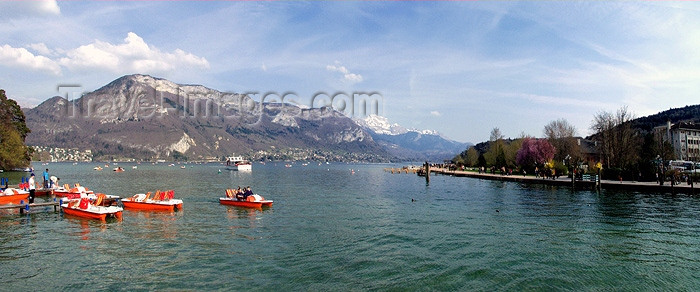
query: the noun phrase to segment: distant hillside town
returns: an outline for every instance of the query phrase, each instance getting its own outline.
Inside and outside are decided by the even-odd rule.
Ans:
[[[93,155],[91,149],[81,150],[77,148],[62,148],[39,146],[32,146],[34,152],[32,160],[36,161],[51,162],[61,162],[65,161],[76,162],[89,162],[93,161]]]

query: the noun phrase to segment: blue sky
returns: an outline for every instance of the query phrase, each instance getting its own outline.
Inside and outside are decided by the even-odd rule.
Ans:
[[[516,137],[523,133],[541,137],[544,124],[563,117],[576,126],[579,135],[586,135],[594,114],[602,110],[613,111],[625,105],[639,117],[676,107],[700,103],[700,3],[695,2],[573,1],[415,2],[342,2],[130,1],[0,1],[0,87],[23,106],[32,107],[53,96],[66,94],[56,90],[59,84],[80,84],[82,91],[92,91],[123,75],[137,73],[165,78],[177,83],[198,84],[226,92],[295,92],[302,103],[318,92],[378,92],[384,97],[382,115],[406,127],[436,130],[457,141],[476,142],[487,140],[492,127],[499,127],[505,136]]]

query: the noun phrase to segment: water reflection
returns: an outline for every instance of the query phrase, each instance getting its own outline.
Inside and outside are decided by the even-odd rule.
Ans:
[[[76,237],[83,241],[87,241],[91,239],[90,235],[93,229],[100,231],[105,231],[107,228],[107,222],[91,219],[72,216],[67,216],[63,218],[75,227],[70,228],[68,234]],[[85,248],[85,246],[82,247]]]
[[[142,239],[174,239],[178,237],[178,229],[176,221],[184,215],[183,211],[170,212],[168,211],[155,212],[146,210],[127,210],[125,215],[128,216],[130,225],[138,225],[143,232],[138,233]]]

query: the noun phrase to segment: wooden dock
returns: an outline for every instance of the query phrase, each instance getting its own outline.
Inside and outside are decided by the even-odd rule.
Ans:
[[[22,214],[26,211],[27,212],[28,212],[32,209],[38,207],[42,207],[53,206],[54,208],[54,212],[58,211],[58,207],[60,206],[60,202],[56,201],[55,201],[50,202],[35,203],[27,204],[14,204],[0,205],[0,210],[9,209],[18,209],[21,215]]]

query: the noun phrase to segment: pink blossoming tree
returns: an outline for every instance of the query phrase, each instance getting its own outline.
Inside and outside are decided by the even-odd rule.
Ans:
[[[552,159],[556,151],[556,149],[545,139],[525,138],[520,149],[517,151],[516,158],[516,163],[524,168],[529,168],[537,164],[543,164]]]

